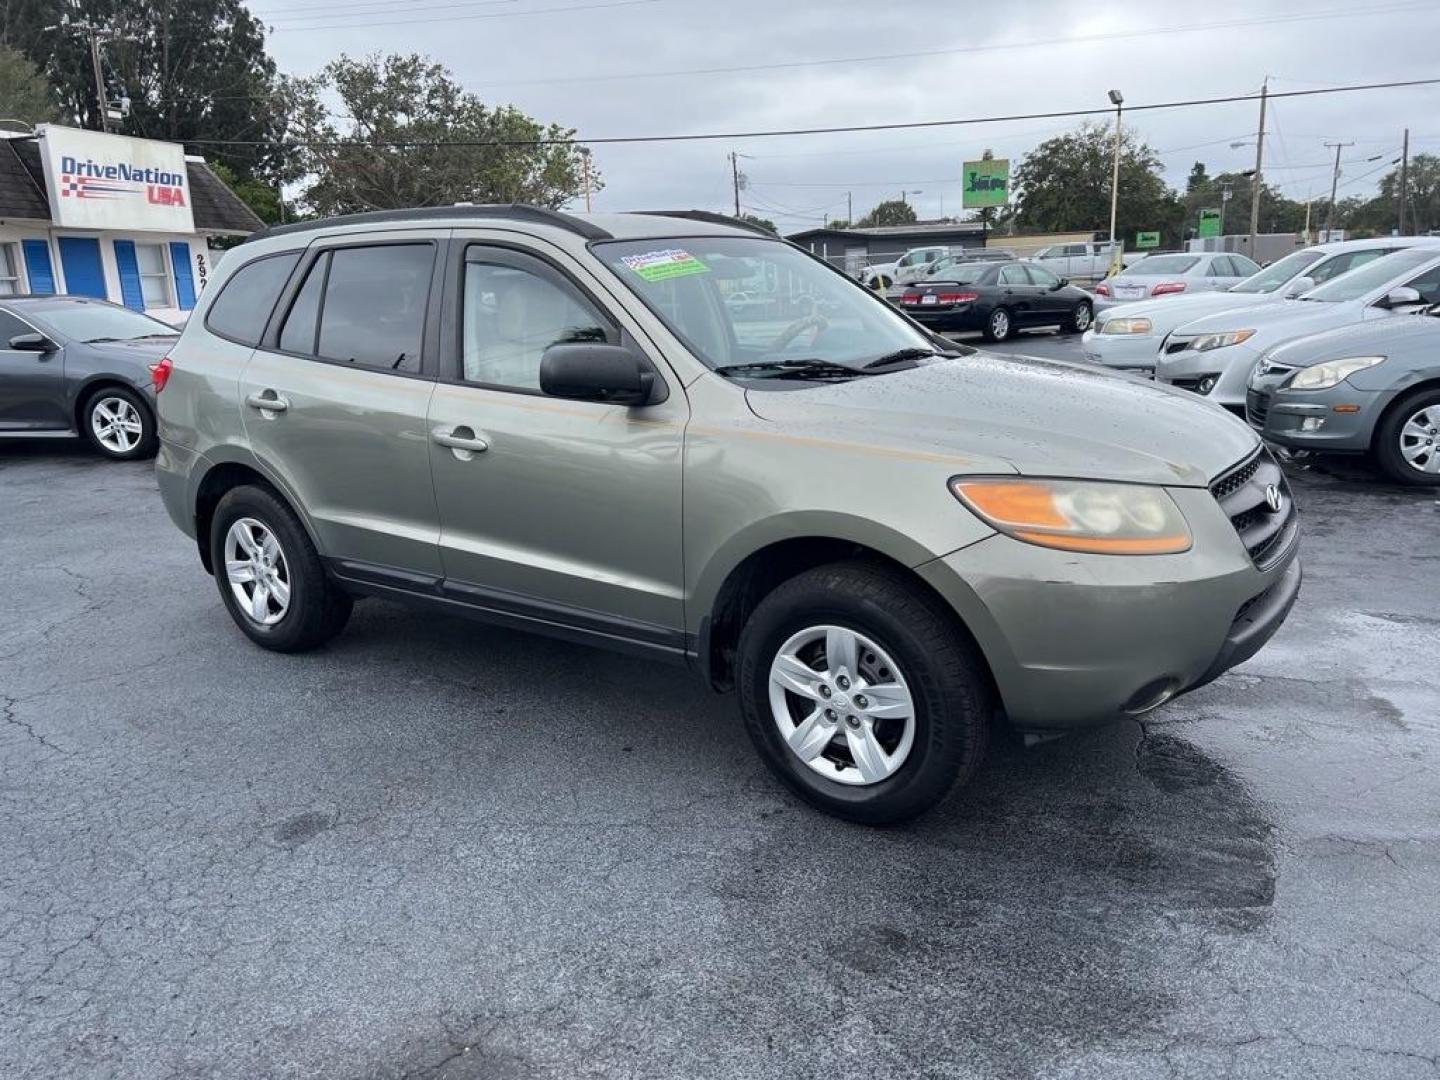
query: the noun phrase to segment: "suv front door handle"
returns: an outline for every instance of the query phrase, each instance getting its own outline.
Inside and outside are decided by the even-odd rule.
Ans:
[[[267,390],[260,393],[254,393],[247,396],[245,400],[248,406],[266,412],[273,413],[284,412],[289,407],[289,402],[272,390]]]
[[[489,445],[487,440],[478,436],[469,426],[461,425],[449,430],[439,428],[432,431],[432,440],[437,444],[451,449],[457,459],[464,461],[472,460],[473,454],[488,451]]]

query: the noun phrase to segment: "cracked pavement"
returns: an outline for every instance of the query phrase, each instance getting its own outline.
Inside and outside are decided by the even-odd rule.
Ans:
[[[148,464],[106,465],[75,445],[0,446],[0,821],[0,1077],[343,1077],[466,1080],[542,1077],[1319,1078],[1440,1076],[1440,512],[1435,497],[1379,485],[1360,467],[1321,466],[1293,474],[1305,516],[1306,587],[1290,623],[1251,663],[1147,718],[1025,752],[1004,739],[973,785],[919,824],[885,831],[848,826],[805,809],[771,782],[746,741],[733,705],[670,668],[367,601],[332,646],[301,658],[262,653],[233,628],[192,548],[164,517]]]

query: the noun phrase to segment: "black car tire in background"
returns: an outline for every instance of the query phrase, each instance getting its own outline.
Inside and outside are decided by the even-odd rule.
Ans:
[[[1080,301],[1072,310],[1061,328],[1062,332],[1071,334],[1082,333],[1089,328],[1093,320],[1093,309],[1090,301]]]
[[[1421,486],[1440,486],[1440,473],[1424,472],[1410,464],[1402,452],[1402,431],[1410,421],[1423,413],[1432,420],[1432,427],[1440,429],[1440,388],[1430,387],[1415,392],[1399,400],[1390,408],[1377,426],[1372,447],[1376,464],[1392,479],[1403,484]],[[1428,435],[1434,440],[1432,454],[1440,454],[1440,430]]]
[[[158,448],[157,425],[152,410],[139,393],[129,388],[111,385],[101,387],[87,394],[79,412],[79,432],[99,454],[111,460],[132,460],[154,457]],[[125,426],[116,428],[116,421],[122,421]],[[138,432],[133,429],[138,424]]]
[[[984,337],[989,341],[1000,342],[1007,340],[1013,334],[1013,319],[1007,308],[996,306],[987,318],[983,330]]]

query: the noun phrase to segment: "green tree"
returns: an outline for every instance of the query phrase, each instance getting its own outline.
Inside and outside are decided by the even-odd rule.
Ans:
[[[857,222],[858,227],[895,226],[916,223],[917,217],[912,207],[903,198],[881,202]]]
[[[1019,230],[1044,232],[1099,231],[1108,229],[1114,141],[1113,127],[1087,122],[1071,133],[1047,140],[1022,159],[1014,172],[1013,185],[1017,193],[1006,218]],[[1177,243],[1184,207],[1162,179],[1160,158],[1130,130],[1122,136],[1117,228],[1117,236],[1132,237],[1137,230],[1161,231],[1163,244]]]
[[[1186,190],[1187,194],[1206,188],[1211,183],[1206,166],[1203,162],[1195,161],[1187,178]]]
[[[748,224],[760,227],[778,235],[778,230],[776,224],[772,221],[753,214],[746,213],[741,215],[740,220]]]
[[[239,0],[166,0],[148,3],[114,0],[10,0],[0,5],[0,41],[19,49],[45,73],[57,97],[64,122],[98,129],[101,105],[96,96],[87,35],[75,26],[77,15],[108,30],[101,48],[108,100],[130,99],[130,114],[111,126],[123,134],[193,144],[187,148],[229,165],[239,177],[275,174],[285,167],[279,142],[286,125],[274,62],[265,51],[264,28]]]
[[[1423,234],[1440,228],[1440,156],[1420,152],[1410,159],[1407,178],[1407,194],[1406,223],[1400,230],[1406,234],[1414,233]],[[1383,231],[1398,226],[1399,167],[1383,177],[1379,185],[1379,199],[1388,205],[1390,217]]]
[[[846,229],[850,228],[852,224],[849,219],[834,218],[828,221],[826,227],[830,229]]]
[[[34,64],[22,53],[12,47],[0,45],[0,119],[16,121],[32,126],[38,123],[58,120],[59,112],[55,98],[48,82]]]
[[[302,197],[311,209],[322,215],[379,209],[451,204],[464,201],[481,203],[523,201],[557,209],[576,198],[581,189],[583,164],[580,147],[572,142],[574,130],[537,121],[511,106],[490,108],[462,88],[443,67],[417,55],[371,56],[361,60],[343,56],[329,64],[318,77],[294,84],[291,102],[292,124],[299,146],[295,160],[310,182]],[[603,183],[592,164],[590,172],[591,191],[599,190]]]
[[[1187,189],[1185,197],[1185,223],[1187,231],[1197,228],[1199,210],[1204,206],[1224,209],[1224,232],[1234,234],[1248,234],[1254,176],[1246,172],[1225,172]],[[1261,233],[1302,231],[1305,217],[1305,205],[1287,198],[1271,185],[1262,183],[1258,227]],[[1224,191],[1228,186],[1230,193],[1229,201],[1224,199]]]

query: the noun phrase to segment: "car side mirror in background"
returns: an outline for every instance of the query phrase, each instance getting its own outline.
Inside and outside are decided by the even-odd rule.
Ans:
[[[1052,291],[1057,291],[1069,285],[1069,279],[1066,277],[1060,277],[1052,287]]]
[[[1423,302],[1420,292],[1411,287],[1402,286],[1392,289],[1383,299],[1380,306],[1392,308],[1418,304]]]
[[[43,353],[51,351],[55,348],[55,344],[42,334],[38,333],[21,333],[10,338],[8,345],[11,350]]]
[[[1294,298],[1315,287],[1315,283],[1313,278],[1307,276],[1303,276],[1294,280],[1286,289],[1284,294],[1285,298]]]
[[[543,354],[540,367],[540,389],[547,395],[561,398],[632,406],[649,404],[657,399],[656,393],[664,387],[648,360],[625,346],[588,342],[551,345]]]

